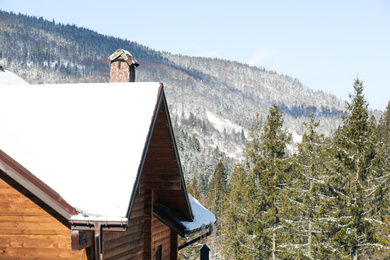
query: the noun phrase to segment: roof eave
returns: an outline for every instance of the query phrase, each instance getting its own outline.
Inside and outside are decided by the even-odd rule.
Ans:
[[[69,220],[72,215],[78,214],[78,211],[66,202],[60,195],[38,178],[30,172],[15,160],[0,149],[0,169],[17,182],[22,186],[28,190],[46,204],[52,208],[62,216]]]
[[[163,92],[164,98],[163,96],[163,101],[166,109],[165,111],[168,122],[168,125],[173,144],[173,147],[178,166],[181,180],[181,184],[184,192],[187,205],[191,219],[190,218],[191,222],[194,218],[194,214],[188,197],[188,193],[186,187],[183,171],[181,165],[180,157],[178,152],[177,147],[176,141],[171,121],[168,107],[165,95]]]
[[[135,201],[136,195],[138,192],[141,180],[141,176],[143,171],[147,155],[150,145],[152,137],[156,124],[159,111],[160,108],[162,104],[163,95],[164,91],[164,87],[162,83],[160,83],[160,85],[157,96],[156,105],[153,114],[149,130],[141,158],[140,165],[138,169],[137,175],[132,192],[128,209],[127,214],[127,219],[130,219],[131,212]]]

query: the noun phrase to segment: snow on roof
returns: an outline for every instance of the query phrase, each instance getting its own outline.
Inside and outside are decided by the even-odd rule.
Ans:
[[[89,219],[112,220],[125,219],[144,148],[159,92],[160,83],[105,83],[102,84],[30,85],[0,86],[0,95],[3,99],[0,103],[0,149],[6,153],[61,195],[64,200],[82,213],[71,218],[76,219]]]
[[[111,62],[120,56],[130,65],[134,64],[134,65],[138,66],[138,62],[134,59],[132,55],[129,51],[121,49],[119,49],[116,51],[108,57],[107,62]],[[127,60],[130,59],[130,61]]]
[[[214,225],[216,221],[214,214],[202,206],[199,201],[195,199],[192,195],[188,194],[188,195],[192,209],[194,214],[194,218],[192,222],[186,221],[179,221],[186,227],[186,231],[190,232],[194,230],[196,230],[202,228],[202,226]]]
[[[0,86],[3,85],[15,85],[28,84],[27,82],[14,73],[5,68],[0,66],[4,70],[0,70]]]

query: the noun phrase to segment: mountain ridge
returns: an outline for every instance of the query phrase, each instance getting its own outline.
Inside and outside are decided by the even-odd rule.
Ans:
[[[226,154],[233,158],[230,170],[238,160],[253,119],[257,113],[264,122],[269,108],[275,102],[283,113],[286,127],[290,132],[300,134],[303,129],[301,122],[307,119],[312,111],[321,122],[319,132],[331,134],[341,122],[341,115],[345,113],[345,104],[333,95],[308,89],[297,79],[281,74],[235,61],[212,58],[186,56],[157,51],[136,42],[99,34],[91,30],[73,25],[66,25],[30,16],[5,12],[0,10],[0,40],[3,44],[0,53],[0,64],[9,68],[31,84],[79,82],[109,82],[109,66],[106,62],[106,58],[117,49],[122,48],[130,51],[140,64],[136,72],[136,81],[158,81],[164,84],[173,122],[178,132],[188,133],[192,141],[182,146],[201,146],[200,150],[195,148],[188,157],[203,161],[201,166],[194,162],[192,167],[184,164],[184,168],[200,168],[196,172],[209,171],[211,167],[201,157],[209,154]],[[225,121],[225,127],[219,129],[215,120]],[[187,147],[182,153],[189,152],[192,148]],[[188,174],[188,178],[192,178],[192,174]],[[233,124],[237,127],[227,127]]]

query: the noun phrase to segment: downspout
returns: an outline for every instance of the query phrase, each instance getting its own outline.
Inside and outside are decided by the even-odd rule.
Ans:
[[[102,251],[101,240],[101,234],[102,228],[101,223],[97,222],[95,223],[94,224],[94,234],[95,252],[95,259],[97,260],[101,260]]]
[[[77,231],[93,231],[93,242],[95,258],[97,260],[102,260],[102,231],[106,230],[107,231],[126,231],[128,227],[128,223],[121,221],[88,221],[90,220],[84,221],[75,221],[71,220],[72,230]],[[76,249],[72,248],[74,250],[80,250],[85,248]],[[79,241],[74,241],[77,243]],[[72,235],[72,239],[74,239],[73,237]],[[72,245],[73,247],[73,240]]]

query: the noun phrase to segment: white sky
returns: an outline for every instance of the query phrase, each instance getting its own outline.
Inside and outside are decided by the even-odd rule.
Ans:
[[[385,0],[305,1],[282,1],[244,0],[240,1],[222,0],[212,1],[208,0],[188,1],[171,0],[161,1],[118,1],[88,0],[80,1],[70,0],[64,1],[50,0],[0,0],[0,9],[35,16],[88,28],[103,34],[129,39],[157,50],[186,55],[216,57],[244,62],[298,78],[303,84],[312,89],[331,93],[344,100],[348,100],[348,94],[353,92],[352,84],[357,75],[364,81],[365,93],[371,108],[384,110],[390,97],[390,1]]]

